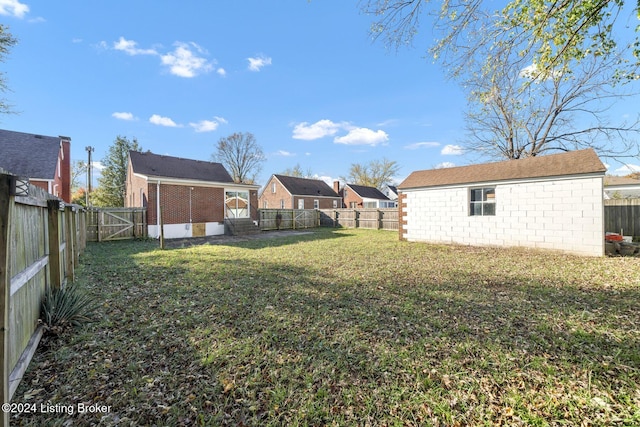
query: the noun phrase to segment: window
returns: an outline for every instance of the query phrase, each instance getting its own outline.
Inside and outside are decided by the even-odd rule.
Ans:
[[[495,187],[486,187],[484,188],[474,188],[470,190],[470,210],[469,215],[474,216],[491,216],[495,215],[496,208],[495,207]]]
[[[271,187],[271,191],[272,193],[276,193],[276,184],[277,183],[273,182]]]
[[[364,208],[377,208],[377,202],[373,201],[367,201],[369,202],[364,202],[363,205]]]
[[[298,209],[303,210],[305,209],[305,200],[303,199],[299,199],[298,202]]]
[[[314,209],[319,209],[319,200],[315,199],[313,203],[314,203]]]
[[[284,199],[281,199],[280,202],[280,209],[285,209],[285,204]]]
[[[338,202],[337,200],[333,200],[333,208],[337,208],[338,206]]]
[[[263,208],[266,209],[268,208],[268,203],[269,202],[265,201],[263,203]]]

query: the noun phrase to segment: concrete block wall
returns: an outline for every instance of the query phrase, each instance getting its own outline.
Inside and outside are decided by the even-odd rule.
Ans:
[[[592,256],[602,256],[604,252],[604,233],[603,182],[601,177],[588,177],[495,184],[496,216],[469,216],[470,188],[494,186],[490,184],[448,188],[437,188],[403,191],[401,210],[401,220],[403,224],[400,239],[412,241],[423,241],[477,245],[518,246],[547,249]]]

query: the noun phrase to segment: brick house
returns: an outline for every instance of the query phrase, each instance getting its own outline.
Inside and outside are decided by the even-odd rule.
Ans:
[[[604,252],[604,220],[603,179],[606,169],[594,151],[589,149],[523,159],[459,167],[412,172],[399,186],[400,240],[477,245],[519,246],[549,249],[591,256],[602,256]]]
[[[30,183],[63,200],[67,203],[71,203],[71,167],[70,150],[71,138],[64,136],[53,137],[5,130],[0,130],[0,166],[13,174],[30,179]]]
[[[274,173],[263,188],[259,198],[259,204],[261,208],[268,209],[327,209],[338,208],[342,206],[342,201],[340,196],[328,185],[324,181],[316,179],[301,178],[275,174]]]
[[[384,194],[381,191],[374,187],[351,184],[346,184],[340,191],[343,201],[343,207],[352,208],[392,208],[396,206],[396,203],[392,201]]]
[[[157,211],[161,211],[165,238],[194,237],[225,234],[230,221],[257,221],[257,196],[259,185],[236,184],[222,164],[218,163],[138,152],[130,150],[129,154],[125,201],[125,207],[147,207],[148,236],[155,237],[160,236],[160,219]]]

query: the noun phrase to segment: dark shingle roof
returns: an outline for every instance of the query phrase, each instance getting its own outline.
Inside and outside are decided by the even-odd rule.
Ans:
[[[340,197],[328,184],[327,185],[324,181],[315,179],[301,178],[275,174],[274,176],[278,179],[291,195],[308,196]]]
[[[550,155],[532,157],[523,159],[458,167],[418,171],[411,173],[397,188],[402,189],[461,184],[469,184],[483,182],[560,176],[589,174],[606,172],[606,168],[592,149],[587,149],[576,151]]]
[[[135,151],[130,151],[129,153],[134,173],[156,177],[187,179],[202,181],[217,182],[226,182],[231,183],[234,181],[222,164],[218,163],[174,157],[154,154],[150,152],[143,153]]]
[[[14,174],[34,179],[51,180],[55,178],[55,174],[60,146],[60,137],[45,136],[6,130],[0,130],[0,167],[1,167]]]
[[[391,200],[379,190],[377,188],[373,187],[358,185],[351,184],[347,184],[352,190],[362,198],[376,199],[383,200]]]

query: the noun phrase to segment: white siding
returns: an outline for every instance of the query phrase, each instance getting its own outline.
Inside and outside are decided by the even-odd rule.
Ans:
[[[410,241],[420,241],[454,243],[474,245],[491,245],[520,246],[549,249],[591,256],[602,256],[604,252],[603,197],[603,177],[589,177],[556,180],[487,184],[449,188],[440,188],[404,190],[406,206],[404,210],[406,223],[403,237]],[[469,216],[469,187],[495,186],[496,216]]]

